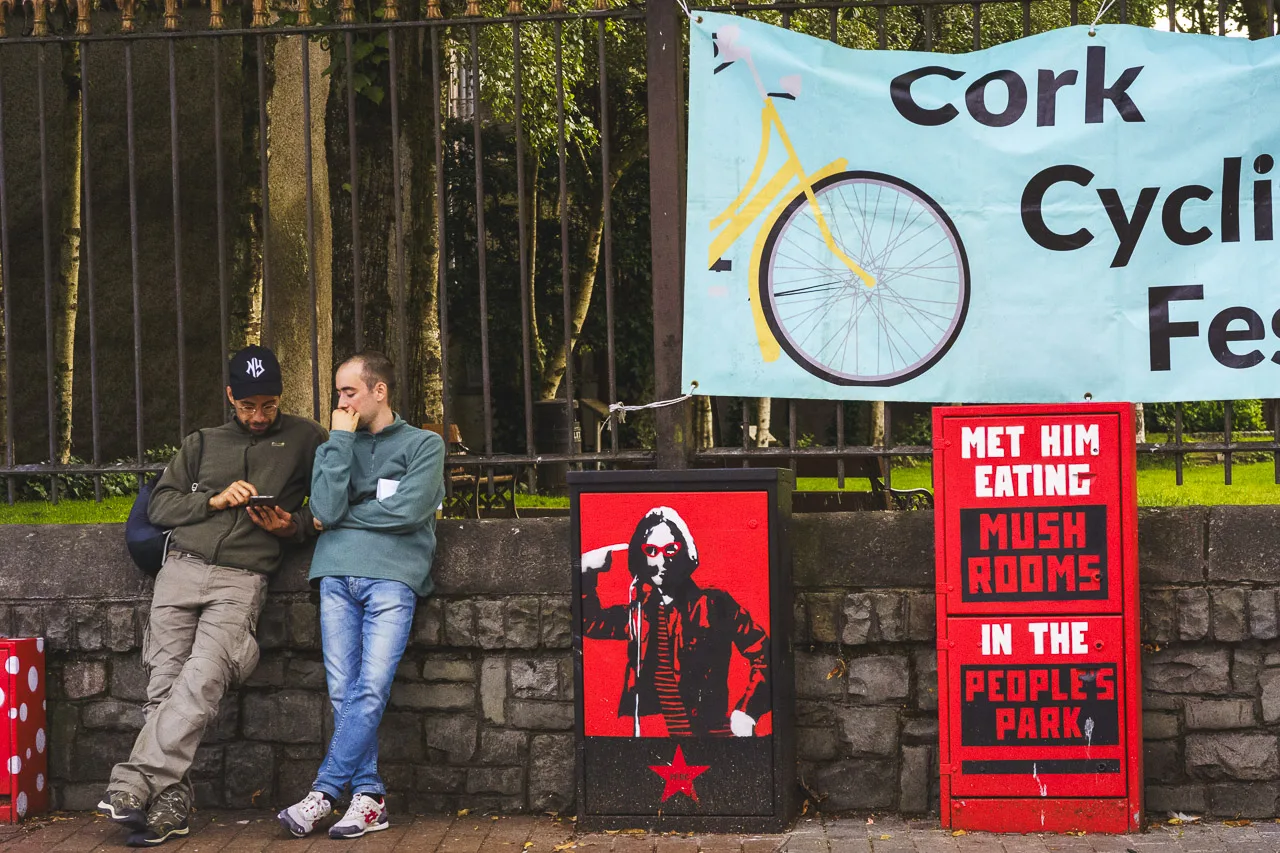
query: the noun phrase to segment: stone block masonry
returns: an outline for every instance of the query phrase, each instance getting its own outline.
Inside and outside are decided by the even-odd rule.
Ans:
[[[381,733],[382,769],[392,798],[420,810],[450,812],[463,808],[518,812],[568,811],[574,807],[573,684],[567,519],[442,521],[436,595],[421,603]],[[1253,818],[1275,818],[1280,797],[1280,646],[1276,598],[1280,588],[1280,506],[1144,509],[1139,517],[1147,809],[1156,815],[1172,809]],[[793,518],[797,745],[803,793],[826,811],[871,809],[913,814],[937,812],[938,750],[932,514],[913,512],[800,515]],[[124,551],[122,526],[0,526],[0,634],[48,637],[51,780],[56,808],[87,809],[97,803],[112,763],[123,758],[141,724],[146,675],[138,659],[151,589]],[[297,553],[274,580],[259,631],[263,660],[250,680],[226,699],[198,754],[192,774],[200,804],[214,808],[288,804],[306,792],[332,728],[319,646],[316,595],[305,582],[308,553]]]

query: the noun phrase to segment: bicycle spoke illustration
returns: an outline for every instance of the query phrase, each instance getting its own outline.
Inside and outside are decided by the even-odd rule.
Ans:
[[[969,272],[964,246],[950,218],[934,200],[910,183],[884,173],[848,170],[848,159],[837,159],[813,172],[805,171],[776,106],[776,101],[799,99],[800,77],[782,77],[782,92],[767,92],[747,49],[738,44],[738,27],[729,25],[713,33],[719,73],[743,59],[763,99],[761,144],[753,170],[737,197],[709,224],[715,233],[707,262],[713,272],[733,269],[724,253],[755,223],[763,218],[750,257],[749,294],[761,356],[770,363],[784,350],[798,365],[828,382],[845,385],[893,385],[924,372],[944,354],[961,330],[969,300]],[[772,140],[777,137],[785,152],[785,162],[762,183]]]

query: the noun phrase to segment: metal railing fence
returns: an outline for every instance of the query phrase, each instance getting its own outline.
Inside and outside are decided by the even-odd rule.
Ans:
[[[679,397],[682,331],[684,18],[675,0],[620,6],[609,0],[528,8],[523,0],[398,0],[233,4],[93,7],[40,1],[0,19],[0,276],[3,282],[4,465],[11,502],[33,478],[48,483],[51,498],[73,477],[91,477],[97,498],[110,478],[153,471],[187,431],[229,415],[223,396],[228,352],[249,341],[275,346],[290,357],[294,410],[321,420],[331,404],[330,372],[346,350],[383,347],[405,373],[397,389],[398,410],[457,436],[448,464],[494,488],[494,471],[509,471],[530,487],[555,466],[816,465],[843,485],[847,476],[878,476],[892,489],[894,463],[932,455],[917,406],[885,404],[880,425],[868,404],[775,400],[771,419],[757,424],[760,401],[716,398],[634,415],[624,424],[609,416],[606,403]],[[965,50],[1094,17],[1097,5],[1074,0],[984,0],[974,3],[816,0],[709,5],[698,8],[755,16],[848,45],[878,49]],[[1187,441],[1178,403],[1168,441],[1140,445],[1144,453],[1172,455],[1179,485],[1188,454],[1220,454],[1226,483],[1239,453],[1271,453],[1280,484],[1280,420],[1275,401],[1266,401],[1270,440],[1240,439],[1233,403],[1224,404],[1221,440]],[[1158,13],[1176,21],[1176,7],[1122,0],[1106,19],[1150,24]],[[1266,34],[1274,33],[1274,0],[1266,0]],[[1217,4],[1217,31],[1228,30],[1226,5]],[[776,447],[761,440],[761,431],[782,436]]]

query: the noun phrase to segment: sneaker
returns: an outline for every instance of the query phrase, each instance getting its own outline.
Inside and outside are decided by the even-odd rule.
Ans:
[[[172,838],[186,836],[189,832],[189,820],[190,805],[184,792],[176,786],[172,786],[158,795],[148,812],[145,828],[129,837],[126,843],[131,847],[150,847],[160,845]]]
[[[108,791],[104,797],[98,804],[99,812],[111,820],[132,830],[141,830],[146,827],[147,819],[144,801],[134,794],[122,791]]]
[[[353,798],[343,818],[332,826],[329,831],[330,838],[341,839],[357,838],[367,833],[388,829],[389,825],[385,800],[362,793],[358,793]]]
[[[323,792],[311,791],[303,800],[279,812],[277,817],[281,824],[295,837],[304,837],[313,831],[317,823],[332,812],[332,805],[329,799]]]

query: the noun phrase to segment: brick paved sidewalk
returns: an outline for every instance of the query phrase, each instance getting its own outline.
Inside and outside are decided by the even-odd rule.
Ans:
[[[1220,850],[1235,853],[1279,853],[1280,824],[1272,822],[1236,827],[1214,824],[1174,827],[1160,825],[1143,834],[1130,836],[996,835],[972,832],[958,837],[939,829],[933,821],[878,817],[869,825],[866,818],[803,818],[792,831],[782,835],[655,836],[626,833],[575,835],[571,821],[521,816],[423,816],[395,821],[390,829],[355,841],[333,841],[324,836],[300,840],[288,837],[269,812],[198,812],[190,836],[162,845],[166,853],[326,853],[339,850],[357,853],[553,853],[557,851],[608,853],[866,853],[944,853],[951,851],[990,851],[994,853],[1197,853]],[[124,831],[92,813],[63,813],[15,827],[0,825],[0,853],[123,851]]]

